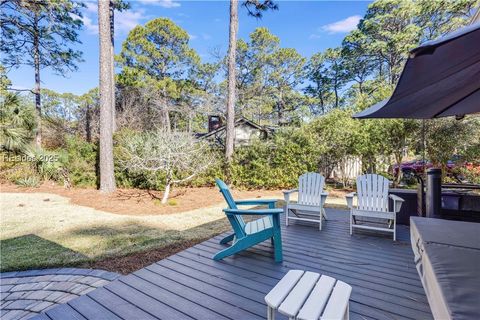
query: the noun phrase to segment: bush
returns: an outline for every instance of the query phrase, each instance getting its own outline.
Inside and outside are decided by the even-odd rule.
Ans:
[[[231,169],[232,175],[232,181],[237,187],[254,188],[289,188],[297,185],[298,181],[298,176],[308,171],[318,171],[318,153],[315,147],[315,141],[314,136],[309,131],[302,129],[293,130],[287,129],[277,133],[272,140],[262,141],[256,141],[249,146],[245,146],[237,149],[234,158]]]
[[[63,167],[64,160],[59,152],[43,150],[39,149],[33,149],[31,150],[27,150],[25,154],[29,159],[31,165],[39,176],[41,180],[48,180],[59,181],[63,178],[60,173]]]
[[[18,156],[6,153],[2,153],[2,160],[0,168],[1,175],[1,179],[14,183],[20,180],[27,178],[31,176],[37,175],[37,173],[34,169],[30,163],[23,161],[17,160],[20,157]]]
[[[40,184],[40,177],[32,175],[33,176],[24,177],[16,180],[15,183],[16,184],[23,187],[38,187]]]
[[[215,178],[220,178],[218,179],[226,180],[225,164],[223,163],[224,155],[223,150],[216,149],[211,151],[215,158],[220,160],[215,162],[205,171],[201,173],[190,181],[180,184],[184,186],[195,187],[215,186]]]
[[[81,137],[71,136],[66,138],[66,144],[65,148],[62,152],[62,157],[63,163],[69,175],[69,177],[73,185],[78,186],[97,186],[97,180],[96,168],[97,158],[97,144],[86,142]]]

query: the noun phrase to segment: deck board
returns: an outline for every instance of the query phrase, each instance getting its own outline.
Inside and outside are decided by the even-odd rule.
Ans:
[[[215,237],[131,274],[120,278],[102,288],[48,311],[49,318],[78,318],[93,319],[101,318],[124,319],[261,319],[266,317],[266,308],[263,298],[289,269],[304,269],[328,275],[350,284],[353,288],[350,303],[350,319],[433,319],[413,261],[408,227],[397,226],[397,242],[393,242],[390,235],[359,231],[350,237],[346,211],[327,209],[329,220],[324,223],[322,231],[307,223],[298,223],[282,228],[284,261],[280,264],[274,263],[272,245],[267,241],[233,257],[229,257],[221,261],[211,260],[213,254],[225,247],[218,242],[224,235]],[[279,314],[277,319],[286,319]]]

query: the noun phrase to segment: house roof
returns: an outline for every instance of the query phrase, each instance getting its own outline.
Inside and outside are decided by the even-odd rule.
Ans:
[[[269,131],[268,129],[264,127],[259,125],[252,121],[244,117],[240,117],[235,120],[235,127],[243,123],[262,131]],[[225,130],[226,126],[224,125],[208,133],[202,135],[201,137],[204,138],[214,135],[220,132]]]

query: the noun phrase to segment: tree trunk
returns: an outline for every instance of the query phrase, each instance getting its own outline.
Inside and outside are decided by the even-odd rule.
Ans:
[[[231,162],[234,150],[235,122],[235,109],[236,69],[236,53],[238,22],[238,0],[230,0],[230,17],[229,40],[228,65],[228,92],[226,116],[226,142],[225,155],[227,162]]]
[[[112,99],[112,93],[111,78],[113,66],[112,61],[110,17],[110,0],[99,0],[98,5],[99,32],[100,60],[100,81],[99,85],[100,99],[100,191],[107,193],[113,192],[116,188],[115,184],[113,154],[113,114],[112,109],[114,106],[114,102]]]
[[[86,141],[90,143],[92,140],[92,133],[91,122],[92,118],[91,111],[91,107],[89,103],[88,102],[86,106],[85,125],[86,137]]]
[[[38,22],[38,17],[39,16],[35,15],[34,22],[34,32],[33,45],[34,55],[35,89],[34,88],[35,101],[36,119],[37,129],[35,139],[35,143],[37,148],[41,148],[42,144],[42,121],[41,98],[41,93],[40,70],[40,58],[39,45]]]
[[[335,99],[335,108],[338,108],[339,101],[338,88],[337,81],[335,81],[334,89]]]
[[[161,204],[166,204],[168,200],[169,195],[171,186],[171,182],[167,182],[165,188],[163,196],[161,202]]]
[[[191,133],[193,128],[193,116],[191,112],[188,115],[188,132]]]
[[[116,132],[116,107],[115,100],[116,102],[115,95],[115,82],[114,59],[114,18],[114,5],[113,1],[109,1],[110,27],[111,36],[110,34],[111,42],[110,40],[111,58],[111,62],[112,66],[111,71],[111,75],[110,84],[112,89],[111,90],[111,98],[113,102],[112,113],[112,132]]]
[[[166,108],[161,110],[161,116],[163,125],[163,129],[167,132],[170,133],[171,131],[171,124],[170,117],[168,109],[167,110]]]
[[[399,152],[394,152],[394,154],[396,165],[398,169],[397,175],[395,178],[395,171],[394,169],[392,175],[394,176],[394,180],[393,183],[394,187],[397,187],[399,184],[401,180],[402,176],[403,172],[402,174],[401,165],[403,156],[401,151]]]

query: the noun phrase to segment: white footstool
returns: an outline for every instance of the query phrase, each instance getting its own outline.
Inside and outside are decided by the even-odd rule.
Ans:
[[[267,295],[265,298],[267,305],[267,319],[274,320],[276,310],[292,319],[307,320],[311,320],[326,319],[330,320],[337,319],[349,319],[349,300],[352,289],[350,285],[331,277],[312,272],[307,272],[300,270],[290,270]]]

